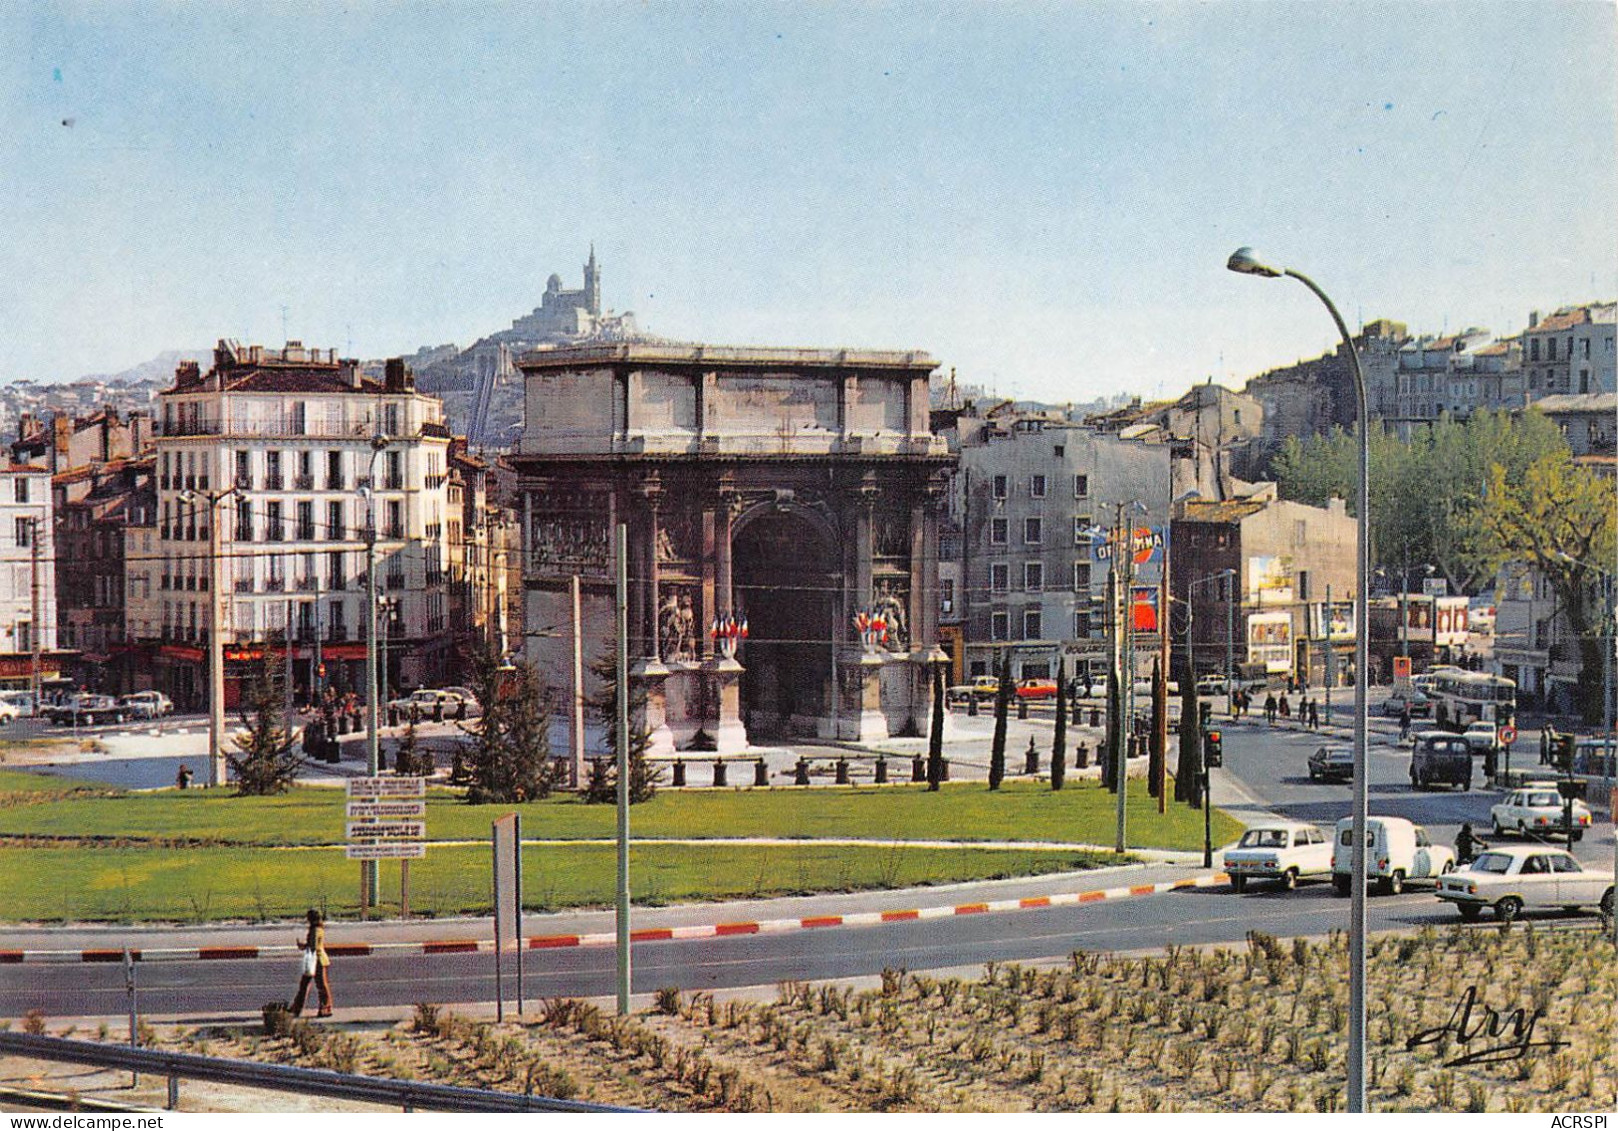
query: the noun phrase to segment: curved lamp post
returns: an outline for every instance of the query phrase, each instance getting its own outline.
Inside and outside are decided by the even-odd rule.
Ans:
[[[1359,476],[1356,505],[1356,580],[1355,603],[1356,635],[1353,740],[1352,841],[1350,857],[1351,893],[1349,975],[1350,1008],[1348,1017],[1347,1110],[1358,1114],[1366,1111],[1366,966],[1365,843],[1368,803],[1367,758],[1368,592],[1369,568],[1369,417],[1364,379],[1356,347],[1341,314],[1323,290],[1310,278],[1289,268],[1277,268],[1264,263],[1250,247],[1240,247],[1230,256],[1226,267],[1233,272],[1269,278],[1290,277],[1303,284],[1326,306],[1336,325],[1349,356],[1356,394],[1359,447]]]

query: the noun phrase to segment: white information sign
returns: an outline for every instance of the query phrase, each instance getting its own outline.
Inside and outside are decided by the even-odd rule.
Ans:
[[[425,820],[396,820],[394,821],[362,822],[350,822],[347,826],[347,835],[350,839],[379,840],[408,840],[425,838]]]
[[[427,844],[423,841],[385,841],[372,843],[352,843],[347,846],[346,853],[347,859],[367,860],[390,859],[407,859],[424,858]]]
[[[347,797],[352,798],[425,798],[425,777],[391,777],[377,776],[347,779]]]
[[[350,820],[375,819],[424,818],[426,813],[425,799],[405,799],[403,800],[350,800],[347,805],[347,815]]]

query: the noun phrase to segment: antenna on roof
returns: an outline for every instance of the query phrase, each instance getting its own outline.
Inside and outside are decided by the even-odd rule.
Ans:
[[[282,319],[282,339],[284,345],[288,339],[288,316],[289,308],[286,304],[282,304],[280,308]]]

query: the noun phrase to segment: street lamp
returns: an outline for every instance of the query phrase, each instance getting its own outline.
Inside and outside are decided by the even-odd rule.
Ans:
[[[367,774],[374,777],[379,773],[380,762],[378,684],[378,658],[376,556],[377,531],[376,514],[377,461],[390,442],[387,436],[380,433],[372,437],[368,484],[361,492],[366,502],[366,525],[365,529],[367,586],[366,593],[366,695],[368,702]],[[364,860],[362,864],[362,918],[366,914],[369,905],[378,895],[378,864],[376,860]]]
[[[222,533],[220,523],[220,507],[226,500],[240,497],[240,491],[235,486],[217,491],[182,490],[176,498],[187,506],[199,499],[206,501],[209,509],[209,607],[209,745],[206,784],[212,786],[225,784],[227,776],[225,755],[222,747],[224,728],[224,659],[223,655],[224,611],[222,568]]]
[[[1303,284],[1325,305],[1338,329],[1351,364],[1357,408],[1359,477],[1356,504],[1356,573],[1355,618],[1360,630],[1356,631],[1353,742],[1352,838],[1350,861],[1352,899],[1349,930],[1349,985],[1347,1110],[1356,1114],[1366,1111],[1366,949],[1365,859],[1368,800],[1367,734],[1368,612],[1369,548],[1369,418],[1365,383],[1357,350],[1343,318],[1331,300],[1315,282],[1298,271],[1266,265],[1250,247],[1240,247],[1230,256],[1226,267],[1233,272],[1267,278],[1290,277]]]

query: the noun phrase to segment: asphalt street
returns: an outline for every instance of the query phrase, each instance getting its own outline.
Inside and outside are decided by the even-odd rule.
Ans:
[[[692,990],[771,985],[786,979],[844,978],[878,974],[885,967],[922,970],[1063,957],[1076,949],[1126,951],[1241,941],[1251,929],[1281,936],[1318,936],[1345,927],[1349,903],[1321,881],[1290,893],[1259,888],[1238,896],[1224,886],[1074,906],[839,928],[641,943],[634,947],[634,992],[649,993],[667,985]],[[1222,721],[1226,764],[1213,783],[1215,803],[1249,821],[1273,814],[1329,826],[1348,811],[1349,785],[1310,782],[1304,765],[1309,752],[1324,742],[1349,742],[1346,725],[1315,734],[1293,725],[1268,727],[1261,720]],[[260,959],[156,962],[138,965],[140,1010],[154,1015],[241,1015],[290,996],[297,979],[295,956]],[[419,1001],[486,1002],[494,997],[494,957],[489,954],[384,954],[336,960],[333,980],[340,1008],[403,1006]],[[1481,767],[1472,792],[1416,792],[1408,783],[1408,751],[1395,745],[1396,725],[1374,717],[1370,755],[1371,812],[1409,818],[1425,826],[1436,843],[1450,843],[1463,819],[1486,831],[1489,806],[1501,795],[1482,787]],[[725,922],[749,915],[800,914],[808,906],[826,910],[916,907],[1025,893],[1084,890],[1137,882],[1129,873],[1098,873],[957,888],[776,901],[748,907],[685,908],[643,913],[636,927],[658,917],[677,922]],[[56,1016],[121,1016],[127,1003],[123,969],[117,964],[43,963],[0,967],[0,1016],[17,1016],[35,1005]],[[607,995],[614,990],[614,952],[609,946],[527,951],[523,959],[526,996]],[[1424,889],[1368,901],[1372,931],[1448,927],[1458,916]],[[10,945],[115,946],[115,929],[91,932],[53,931]],[[1602,820],[1575,850],[1588,866],[1611,869],[1613,856],[1611,824]],[[1165,863],[1131,871],[1154,879],[1202,874],[1186,863]],[[409,928],[415,938],[476,932],[475,922],[454,931],[419,922]],[[1537,763],[1536,744],[1522,742],[1520,762]],[[538,917],[523,924],[528,935],[553,929]],[[1351,692],[1344,691],[1336,717],[1346,724]],[[332,936],[379,930],[338,924]],[[605,921],[601,913],[583,913],[563,922]],[[508,965],[506,991],[514,994],[514,965]],[[270,941],[285,943],[288,928],[276,928]],[[170,935],[167,946],[180,937],[196,938],[196,929]]]

